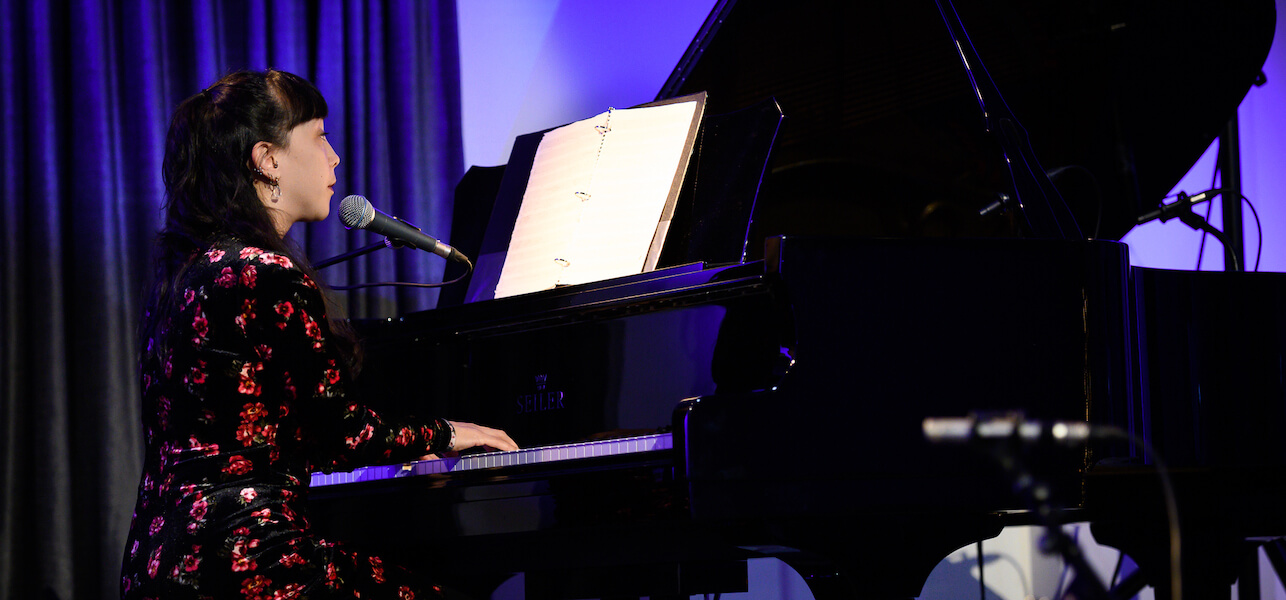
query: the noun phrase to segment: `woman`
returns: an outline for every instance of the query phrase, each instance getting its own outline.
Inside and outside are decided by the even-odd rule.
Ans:
[[[328,304],[309,267],[283,237],[295,223],[326,218],[339,159],[325,137],[326,102],[314,86],[293,74],[271,71],[232,73],[177,107],[168,134],[162,172],[167,193],[166,224],[158,239],[156,282],[141,329],[141,371],[146,459],[123,566],[122,597],[162,599],[412,598],[434,593],[438,588],[419,589],[405,571],[311,535],[305,506],[310,470],[348,469],[375,462],[399,462],[443,451],[482,446],[511,451],[517,447],[503,431],[444,420],[387,419],[345,396],[356,361],[352,337],[341,321],[328,320]]]

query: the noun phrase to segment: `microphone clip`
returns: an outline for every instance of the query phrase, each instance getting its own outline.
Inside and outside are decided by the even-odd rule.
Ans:
[[[1178,198],[1174,203],[1158,205],[1157,209],[1139,216],[1135,224],[1141,224],[1158,219],[1164,223],[1177,216],[1182,222],[1197,230],[1205,228],[1194,224],[1199,221],[1204,224],[1204,220],[1192,213],[1192,205],[1204,201],[1209,200],[1222,193],[1221,189],[1215,188],[1192,195],[1182,191],[1178,193]]]

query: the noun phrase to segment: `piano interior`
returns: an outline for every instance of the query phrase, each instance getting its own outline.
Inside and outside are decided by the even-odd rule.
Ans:
[[[1248,538],[1285,534],[1286,386],[1281,376],[1286,290],[1280,275],[1131,269],[1121,236],[1200,156],[1255,81],[1272,40],[1273,1],[1024,3],[969,0],[911,3],[725,0],[717,4],[659,98],[707,90],[709,115],[658,271],[478,303],[450,290],[435,310],[360,325],[369,342],[363,393],[391,409],[489,423],[507,429],[529,454],[454,458],[419,474],[399,467],[313,483],[317,526],[345,539],[364,540],[481,598],[520,571],[530,598],[652,597],[745,591],[747,558],[776,556],[801,573],[816,597],[915,598],[933,566],[950,552],[1017,523],[1090,522],[1097,539],[1121,548],[1141,567],[1112,597],[1152,585],[1158,597],[1223,595],[1242,571]],[[1085,423],[1094,439],[1068,445],[1012,436],[962,447],[930,443],[921,432],[925,418],[994,415],[1029,423]],[[472,170],[457,190],[456,247],[472,257],[486,250],[510,167]],[[1180,578],[1172,579],[1169,530],[1158,470],[1162,456],[1175,483],[1183,544]],[[1177,44],[1175,32],[1198,29],[1241,44]],[[1077,597],[1096,597],[1090,581]],[[1098,439],[1098,431],[1133,436]]]

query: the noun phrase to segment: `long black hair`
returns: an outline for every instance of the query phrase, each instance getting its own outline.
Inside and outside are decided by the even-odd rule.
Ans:
[[[328,107],[319,90],[309,81],[290,73],[270,69],[266,71],[239,71],[226,75],[201,92],[183,101],[175,110],[168,131],[161,173],[166,191],[165,224],[157,239],[154,285],[140,331],[145,344],[175,305],[174,292],[194,258],[207,250],[216,240],[233,236],[247,244],[287,256],[315,280],[317,276],[301,252],[278,232],[269,209],[263,204],[255,188],[255,180],[265,177],[252,169],[253,146],[262,141],[285,148],[291,130],[302,123],[327,117]],[[357,361],[351,329],[337,318],[337,311],[327,297],[327,311],[341,347],[354,368]]]

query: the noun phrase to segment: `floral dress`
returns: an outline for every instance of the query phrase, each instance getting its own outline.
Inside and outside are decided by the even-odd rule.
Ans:
[[[349,469],[366,464],[401,461],[446,448],[450,434],[445,421],[390,420],[345,397],[348,374],[330,339],[322,293],[311,279],[284,256],[225,239],[194,259],[175,291],[180,295],[177,308],[145,343],[141,365],[146,456],[135,512],[125,551],[121,588],[123,598],[279,600],[293,598],[424,598],[439,591],[434,586],[422,587],[406,571],[311,534],[305,507],[311,470]]]

